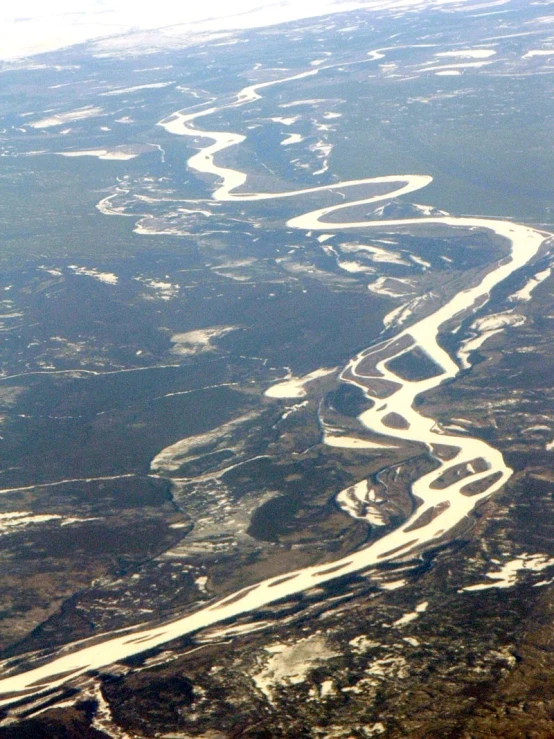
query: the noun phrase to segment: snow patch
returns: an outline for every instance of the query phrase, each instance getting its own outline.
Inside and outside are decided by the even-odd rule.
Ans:
[[[395,448],[390,445],[377,443],[353,437],[331,435],[325,434],[323,441],[323,443],[331,447],[353,449],[366,449],[371,450],[388,448],[386,449]]]
[[[323,662],[340,655],[332,650],[323,636],[317,634],[289,645],[280,643],[267,646],[264,651],[270,656],[264,660],[265,664],[261,670],[252,677],[256,687],[272,701],[275,688],[280,686],[295,685],[304,682],[311,671]]]
[[[464,50],[458,50],[436,53],[435,56],[438,57],[471,58],[479,59],[480,58],[488,58],[496,54],[496,50],[484,49],[468,49]]]
[[[554,55],[554,49],[545,49],[543,50],[531,50],[525,53],[522,57],[522,59],[526,59],[535,57],[540,56],[549,56]]]
[[[179,295],[180,285],[162,280],[139,276],[134,278],[134,279],[142,284],[152,292],[147,295],[151,298],[167,301]]]
[[[280,142],[281,147],[282,146],[286,146],[298,143],[304,140],[304,138],[302,135],[294,133],[295,134],[291,134],[286,138]]]
[[[139,90],[163,88],[171,85],[176,83],[173,81],[169,81],[167,82],[161,82],[151,83],[139,85],[123,88],[119,88],[100,93],[100,96],[116,96],[134,92]]]
[[[305,386],[317,379],[324,377],[336,371],[336,368],[322,368],[314,371],[300,378],[291,377],[284,382],[279,383],[268,388],[264,394],[267,397],[282,399],[289,398],[298,398],[305,397],[307,393]]]
[[[57,521],[62,526],[89,521],[101,520],[97,518],[64,518],[64,516],[56,514],[34,514],[24,511],[11,511],[13,512],[0,513],[0,535],[7,534],[21,530],[31,526],[39,525],[46,522]]]
[[[60,152],[55,152],[60,156],[70,158],[91,156],[103,160],[128,160],[133,159],[139,156],[141,152],[122,146],[124,147],[118,147],[102,149],[96,149]]]
[[[103,112],[103,109],[99,107],[88,106],[86,107],[65,113],[55,114],[54,116],[36,121],[29,124],[33,129],[41,129],[59,126],[69,122],[81,120],[99,115]]]
[[[363,520],[374,526],[380,526],[388,524],[388,517],[379,504],[384,501],[368,480],[363,480],[339,492],[335,499],[339,507],[347,514],[356,519]]]
[[[533,291],[543,282],[551,276],[552,268],[549,268],[537,273],[528,280],[525,286],[511,296],[510,297],[511,301],[527,302],[531,299]]]
[[[415,607],[414,611],[406,614],[392,624],[393,627],[399,628],[417,619],[423,613],[427,610],[428,606],[428,602],[422,602]]]
[[[188,332],[175,334],[171,336],[171,341],[174,345],[170,351],[174,354],[181,356],[189,356],[201,354],[215,350],[216,347],[212,343],[214,339],[218,339],[231,332],[237,330],[237,327],[231,326],[226,327],[217,327],[195,330]]]
[[[531,555],[524,552],[522,555],[503,564],[498,560],[491,561],[500,568],[484,575],[492,582],[478,584],[464,587],[458,592],[467,592],[484,590],[492,588],[509,588],[514,586],[517,582],[519,573],[523,571],[541,571],[547,568],[554,566],[554,558],[550,558],[544,554],[537,554]]]
[[[118,284],[119,277],[113,273],[101,272],[94,268],[80,267],[76,265],[68,265],[68,269],[74,272],[74,274],[82,276],[88,276],[106,284],[114,285]]]

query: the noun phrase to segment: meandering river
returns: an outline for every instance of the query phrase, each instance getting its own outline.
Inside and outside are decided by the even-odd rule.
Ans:
[[[513,222],[483,218],[430,217],[376,221],[328,221],[330,215],[353,206],[388,200],[416,191],[431,182],[431,177],[419,175],[395,175],[342,182],[329,185],[275,193],[255,193],[239,190],[248,185],[247,173],[217,165],[215,159],[222,151],[241,144],[246,138],[240,134],[196,129],[194,122],[224,109],[245,105],[259,98],[261,89],[317,74],[319,69],[242,89],[230,102],[190,112],[177,112],[159,123],[168,133],[206,142],[187,162],[192,170],[216,178],[217,184],[213,197],[220,201],[253,201],[299,197],[303,195],[340,189],[344,198],[342,202],[293,217],[286,224],[296,229],[333,231],[415,229],[433,224],[460,229],[486,229],[510,242],[509,255],[496,264],[477,283],[463,289],[430,314],[353,358],[341,372],[341,380],[359,385],[375,405],[359,417],[365,428],[389,438],[425,444],[437,461],[438,468],[414,481],[413,493],[422,503],[402,526],[364,548],[330,564],[309,567],[264,580],[163,625],[110,634],[100,643],[81,642],[61,648],[50,660],[19,674],[7,674],[0,682],[0,706],[54,688],[90,670],[96,670],[167,642],[341,577],[430,548],[465,519],[480,501],[496,492],[512,475],[500,452],[483,441],[463,434],[446,433],[433,419],[418,412],[414,399],[456,376],[461,368],[437,341],[444,325],[467,315],[486,300],[493,288],[533,259],[550,234]],[[392,359],[417,348],[423,351],[438,368],[432,377],[407,381],[388,366]],[[348,189],[367,185],[368,196],[357,200],[348,200]],[[388,185],[387,193],[370,194],[381,185]]]

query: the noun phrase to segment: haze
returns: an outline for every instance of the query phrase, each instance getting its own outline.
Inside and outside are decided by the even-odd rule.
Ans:
[[[171,0],[159,0],[154,4],[137,5],[129,0],[77,0],[54,0],[46,4],[33,0],[25,0],[17,4],[17,8],[0,8],[0,59],[11,60],[57,49],[94,39],[174,25],[191,25],[191,32],[206,32],[266,26],[306,18],[358,9],[370,9],[396,8],[404,10],[432,6],[447,6],[454,10],[468,5],[467,0],[282,0],[271,2],[260,0],[234,0],[232,12],[226,0],[206,0],[201,4],[176,4]],[[484,3],[473,3],[476,8],[504,5],[508,0],[492,0]]]

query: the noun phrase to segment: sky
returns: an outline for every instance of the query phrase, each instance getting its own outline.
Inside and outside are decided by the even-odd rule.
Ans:
[[[487,7],[507,4],[511,0],[231,0],[203,0],[196,2],[189,0],[156,0],[150,3],[137,0],[18,0],[14,4],[5,2],[0,4],[0,59],[12,60],[94,39],[167,26],[190,24],[197,31],[221,31],[278,24],[283,22],[357,9],[384,9],[405,10],[426,6],[462,6]]]

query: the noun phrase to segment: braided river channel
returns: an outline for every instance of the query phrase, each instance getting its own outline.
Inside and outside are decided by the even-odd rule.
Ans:
[[[551,234],[509,221],[475,217],[436,216],[388,220],[339,221],[339,211],[395,198],[424,188],[432,177],[420,175],[397,175],[346,181],[329,185],[275,193],[247,192],[248,174],[216,164],[218,154],[243,143],[245,135],[199,129],[195,122],[226,109],[247,105],[260,97],[261,89],[319,73],[319,69],[286,78],[247,87],[223,105],[175,113],[159,123],[170,135],[191,137],[203,145],[188,161],[189,169],[216,179],[217,185],[212,197],[219,201],[247,202],[314,195],[327,191],[344,196],[342,202],[291,217],[286,226],[307,231],[404,231],[435,225],[465,232],[482,228],[509,242],[509,253],[481,276],[478,284],[467,286],[426,316],[358,354],[341,370],[340,381],[357,385],[374,404],[358,418],[365,428],[394,444],[394,440],[424,444],[436,461],[436,468],[413,482],[412,492],[419,505],[401,526],[361,549],[331,563],[306,568],[261,581],[161,625],[147,625],[64,646],[48,658],[41,656],[35,667],[31,654],[24,672],[6,662],[0,684],[1,706],[49,691],[82,675],[213,625],[242,615],[335,579],[423,551],[435,545],[465,519],[477,505],[500,489],[512,475],[500,452],[486,442],[461,433],[451,433],[441,428],[435,420],[418,412],[415,399],[457,376],[462,367],[440,344],[439,336],[447,323],[450,330],[487,301],[492,289],[534,259]],[[438,368],[432,377],[408,381],[390,369],[391,360],[416,349],[424,353]],[[347,199],[350,190],[357,199]]]

